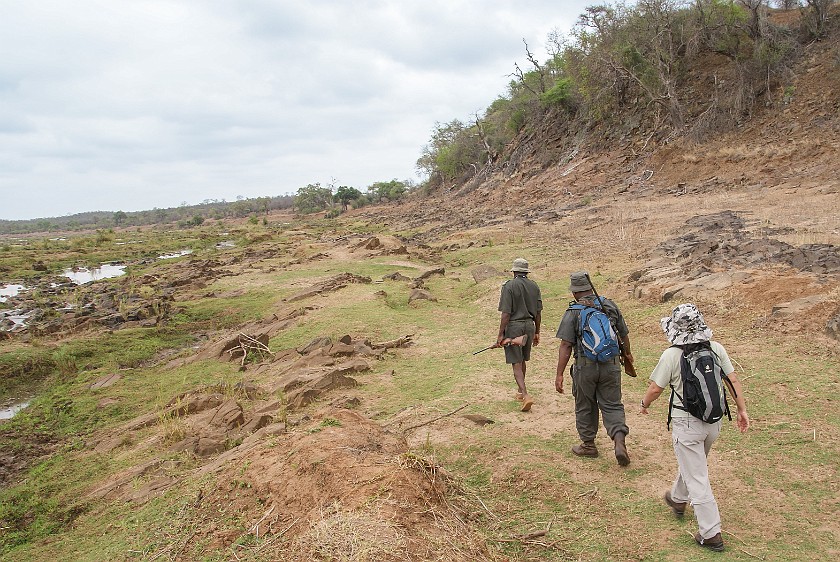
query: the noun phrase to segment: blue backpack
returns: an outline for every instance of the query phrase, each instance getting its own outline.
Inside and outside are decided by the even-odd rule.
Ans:
[[[580,348],[587,359],[598,362],[605,362],[612,359],[620,354],[618,338],[608,315],[601,309],[574,302],[570,304],[569,309],[580,311],[580,320],[578,330],[578,336]],[[594,301],[597,306],[603,307],[603,300],[599,297]]]

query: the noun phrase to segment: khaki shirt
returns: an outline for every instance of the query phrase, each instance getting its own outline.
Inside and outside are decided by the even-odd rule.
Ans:
[[[543,308],[540,289],[536,283],[524,276],[517,276],[507,281],[502,286],[498,310],[511,316],[510,321],[534,320]]]
[[[683,407],[682,401],[677,397],[683,395],[683,385],[681,375],[681,366],[682,350],[678,347],[669,347],[662,354],[657,365],[650,376],[650,380],[663,389],[673,386],[678,396],[674,396],[673,400],[674,406]],[[728,375],[735,370],[724,347],[716,341],[710,341],[711,349],[716,355],[720,364],[723,374]],[[692,416],[688,412],[675,407],[672,412],[672,417],[679,418]]]

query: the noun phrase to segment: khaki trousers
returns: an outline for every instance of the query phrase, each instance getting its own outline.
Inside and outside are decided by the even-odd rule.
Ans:
[[[704,539],[714,537],[721,529],[721,519],[717,504],[711,488],[708,470],[707,457],[712,445],[719,435],[721,427],[721,421],[712,424],[708,424],[694,417],[672,418],[672,435],[673,445],[678,464],[678,473],[671,490],[671,497],[676,502],[691,502],[698,524],[700,534]]]

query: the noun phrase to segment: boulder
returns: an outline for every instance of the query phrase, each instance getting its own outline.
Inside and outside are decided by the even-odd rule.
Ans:
[[[488,279],[500,278],[507,277],[508,274],[491,266],[484,266],[478,267],[471,270],[471,274],[474,280],[477,284]]]
[[[302,355],[306,355],[316,350],[323,348],[328,347],[332,344],[332,340],[328,337],[319,337],[314,339],[304,346],[295,350]]]
[[[795,300],[775,305],[772,310],[772,316],[778,318],[789,318],[797,316],[804,313],[813,307],[824,302],[828,298],[824,295],[814,295],[810,296],[804,297]]]
[[[433,302],[437,302],[437,300],[428,290],[416,288],[412,292],[409,297],[408,302],[411,303],[418,300],[427,300]]]
[[[445,275],[445,269],[442,267],[438,268],[435,268],[424,272],[415,279],[417,281],[427,279],[435,275],[439,275],[441,276]]]
[[[252,433],[260,429],[269,425],[273,422],[274,418],[271,414],[259,414],[256,415],[242,427],[243,432],[248,433]]]

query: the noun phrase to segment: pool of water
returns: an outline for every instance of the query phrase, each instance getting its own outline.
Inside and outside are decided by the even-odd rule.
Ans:
[[[7,284],[0,287],[0,302],[4,302],[8,299],[6,298],[15,296],[27,288],[22,285],[12,284]]]
[[[190,249],[187,249],[172,253],[160,255],[157,258],[163,260],[168,259],[172,259],[180,257],[191,254],[194,251]]]
[[[18,412],[24,409],[30,405],[30,400],[26,398],[26,400],[13,403],[6,405],[7,404],[0,405],[0,420],[6,420],[10,419],[15,416]]]
[[[8,311],[0,311],[0,319],[7,319],[12,322],[12,326],[9,331],[14,331],[21,327],[25,327],[27,319],[31,316],[32,312],[25,313],[21,310],[10,310]]]
[[[77,284],[83,284],[102,279],[116,277],[124,275],[126,266],[122,265],[103,264],[97,268],[69,268],[64,270],[63,275],[71,279],[71,281]]]

